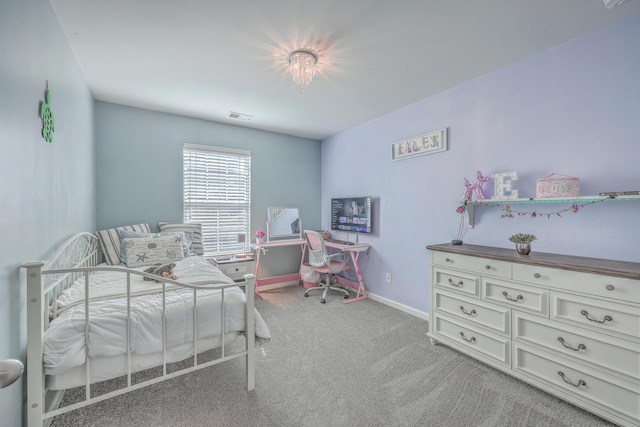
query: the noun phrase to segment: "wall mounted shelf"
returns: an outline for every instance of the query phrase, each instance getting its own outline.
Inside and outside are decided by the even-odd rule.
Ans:
[[[503,199],[487,199],[483,201],[466,201],[460,202],[465,205],[468,218],[469,228],[474,228],[474,208],[477,206],[493,206],[506,205],[529,204],[559,203],[580,204],[584,204],[600,202],[633,201],[640,201],[640,195],[617,195],[615,196],[584,196],[569,198],[565,197],[549,198],[525,198]]]

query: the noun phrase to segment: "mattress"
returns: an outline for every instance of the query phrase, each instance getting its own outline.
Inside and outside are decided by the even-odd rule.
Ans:
[[[91,384],[127,373],[127,347],[131,355],[133,372],[162,364],[163,348],[167,347],[167,362],[182,360],[193,355],[195,329],[198,341],[198,351],[205,351],[220,345],[222,319],[224,315],[225,340],[232,340],[245,331],[245,294],[241,288],[233,287],[224,290],[216,289],[197,289],[196,294],[196,314],[194,322],[194,290],[167,285],[163,302],[162,285],[152,281],[144,281],[141,276],[130,275],[130,306],[127,305],[127,274],[120,272],[108,271],[90,273],[88,327],[85,334],[84,278],[79,279],[59,297],[56,303],[57,315],[50,323],[44,335],[44,374],[61,377],[65,374],[84,383],[86,355],[91,359]],[[183,283],[201,286],[211,284],[230,284],[234,282],[201,257],[192,256],[176,263],[175,273]],[[255,331],[257,339],[268,340],[270,333],[260,314],[255,310]],[[51,385],[56,388],[55,380],[49,379]],[[129,339],[127,343],[127,326],[129,330]]]

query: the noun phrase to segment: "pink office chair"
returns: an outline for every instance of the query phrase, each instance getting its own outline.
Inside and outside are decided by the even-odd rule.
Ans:
[[[347,253],[342,253],[328,254],[323,237],[319,232],[308,230],[304,230],[304,234],[308,244],[308,264],[304,263],[316,271],[325,274],[325,283],[321,282],[316,286],[306,290],[304,296],[309,297],[308,292],[314,290],[323,289],[324,291],[322,296],[321,303],[325,304],[327,294],[330,289],[343,292],[345,299],[349,298],[349,292],[342,286],[335,286],[331,285],[331,277],[336,274],[351,267],[348,263],[349,257]]]

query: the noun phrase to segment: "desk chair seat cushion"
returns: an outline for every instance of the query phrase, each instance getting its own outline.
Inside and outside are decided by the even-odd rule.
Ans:
[[[350,265],[349,264],[345,264],[342,268],[340,268],[341,264],[341,262],[335,261],[330,261],[331,267],[330,267],[326,265],[319,267],[313,266],[309,266],[318,272],[323,273],[334,274],[334,272],[339,271],[337,272],[342,271],[350,269]]]

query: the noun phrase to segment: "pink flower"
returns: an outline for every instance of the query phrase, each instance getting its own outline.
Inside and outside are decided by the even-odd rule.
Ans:
[[[258,229],[255,234],[256,234],[256,237],[261,238],[262,238],[266,235],[265,234],[262,230]]]

